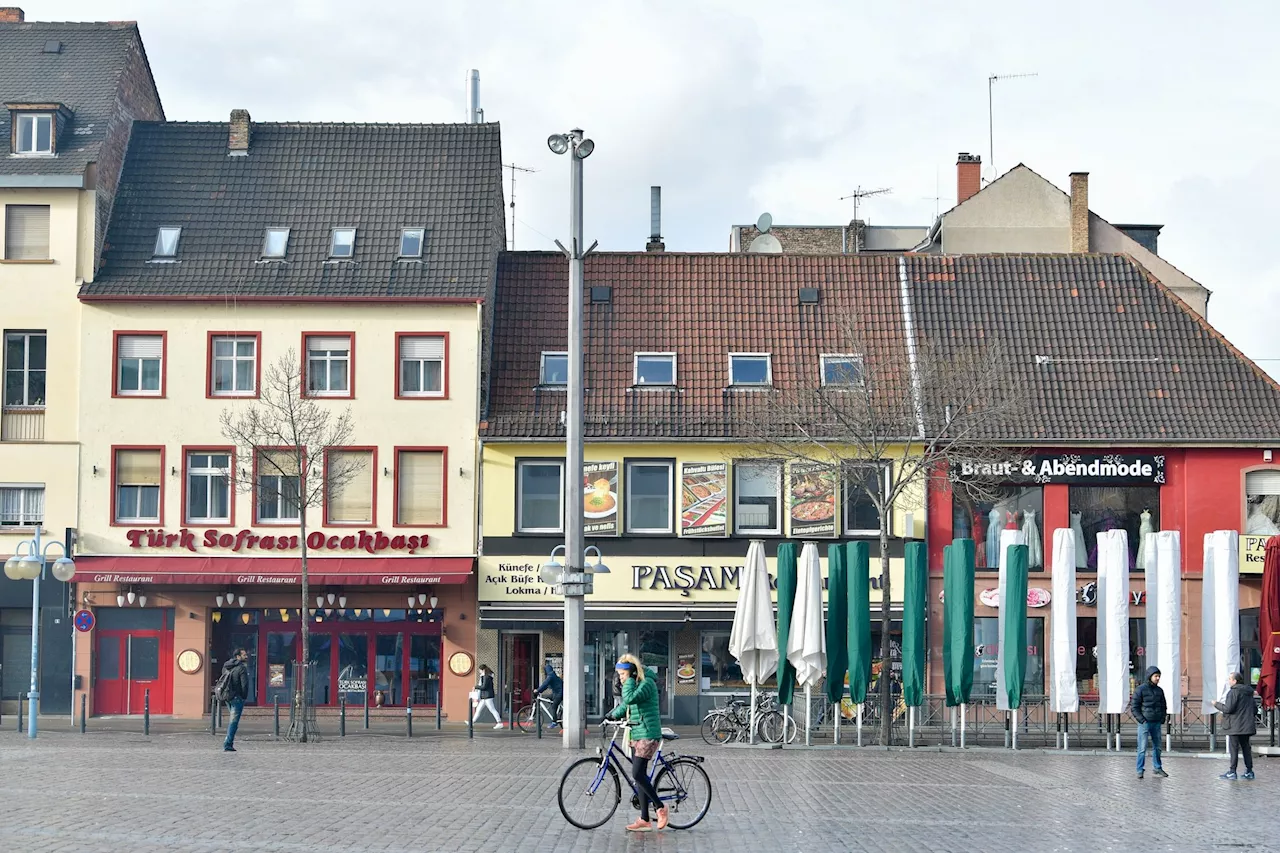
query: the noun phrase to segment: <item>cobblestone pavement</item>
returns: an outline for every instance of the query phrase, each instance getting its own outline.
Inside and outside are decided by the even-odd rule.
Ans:
[[[1258,781],[1227,783],[1217,779],[1225,763],[1186,756],[1166,757],[1169,779],[1135,780],[1132,757],[999,751],[765,750],[714,748],[686,739],[677,745],[706,756],[716,795],[709,815],[696,829],[627,837],[622,827],[635,815],[625,801],[612,821],[594,832],[568,826],[555,804],[559,775],[574,757],[555,742],[489,732],[473,741],[453,735],[347,737],[304,746],[281,743],[256,732],[238,741],[238,753],[224,753],[211,735],[44,732],[35,743],[11,730],[0,732],[0,851],[209,851],[414,851],[815,851],[841,851],[1216,850],[1280,850],[1280,760],[1258,758]]]

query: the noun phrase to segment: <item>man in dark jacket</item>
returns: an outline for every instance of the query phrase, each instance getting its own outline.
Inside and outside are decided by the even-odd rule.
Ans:
[[[223,665],[223,673],[227,675],[228,696],[227,703],[231,714],[223,749],[230,752],[236,751],[234,741],[245,703],[249,693],[248,654],[245,648],[237,648],[232,657]]]
[[[1219,777],[1225,780],[1235,780],[1238,760],[1240,753],[1244,755],[1245,772],[1241,778],[1248,780],[1254,779],[1250,739],[1256,732],[1256,708],[1253,695],[1254,689],[1240,673],[1233,673],[1229,676],[1231,685],[1223,702],[1215,702],[1214,706],[1224,713],[1222,732],[1228,737],[1230,764],[1229,771]]]
[[[555,671],[552,664],[549,660],[544,663],[545,680],[535,689],[535,694],[540,694],[546,691],[551,691],[552,712],[555,720],[550,724],[550,728],[555,728],[560,717],[560,709],[563,699],[563,680]]]
[[[1161,727],[1167,716],[1167,707],[1165,695],[1159,685],[1161,674],[1157,667],[1152,666],[1147,669],[1145,682],[1132,694],[1131,711],[1138,723],[1137,761],[1136,766],[1138,779],[1143,779],[1147,746],[1149,740],[1153,754],[1154,775],[1165,778],[1169,775],[1162,769],[1161,754]]]

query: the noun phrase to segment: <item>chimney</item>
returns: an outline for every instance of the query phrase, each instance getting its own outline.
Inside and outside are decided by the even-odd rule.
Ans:
[[[230,112],[228,156],[248,156],[250,142],[250,113],[244,109],[235,109]]]
[[[662,252],[666,249],[661,237],[661,186],[651,186],[651,235],[646,247],[646,252]]]
[[[958,153],[957,166],[957,206],[981,191],[981,160],[980,155],[975,155],[964,152]]]
[[[18,7],[0,7],[0,23],[23,23],[25,19],[24,11]]]
[[[483,122],[484,113],[480,106],[480,82],[479,71],[471,68],[468,72],[467,82],[468,124],[475,124]]]
[[[1088,192],[1088,172],[1072,172],[1070,176],[1070,251],[1074,253],[1085,253],[1090,252]]]

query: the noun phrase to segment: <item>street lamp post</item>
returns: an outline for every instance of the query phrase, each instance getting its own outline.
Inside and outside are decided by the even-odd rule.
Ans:
[[[75,564],[66,551],[66,547],[61,541],[51,540],[42,547],[40,529],[37,524],[32,539],[19,542],[14,555],[4,563],[4,573],[12,580],[33,580],[32,605],[31,653],[31,670],[29,692],[28,737],[34,740],[37,736],[37,715],[39,695],[38,682],[40,602],[41,581],[48,558],[47,550],[56,545],[63,553],[56,560],[52,569],[53,577],[62,582],[69,582],[75,573]]]
[[[563,746],[567,749],[585,748],[585,701],[583,649],[585,644],[584,601],[590,582],[584,566],[575,564],[584,551],[584,514],[582,482],[584,385],[583,379],[583,266],[585,258],[596,245],[583,249],[583,161],[594,151],[594,141],[585,138],[582,129],[574,129],[565,134],[554,134],[548,138],[548,146],[556,154],[570,153],[570,249],[556,243],[569,259],[567,406],[566,420],[565,513],[565,538],[566,564],[563,576],[564,612],[564,691]]]
[[[562,722],[564,748],[583,749],[585,733],[580,724],[576,735],[570,735],[569,726],[569,707],[578,707],[580,716],[579,723],[585,723],[585,710],[581,680],[582,672],[582,644],[577,645],[577,651],[571,656],[569,641],[568,618],[571,590],[577,602],[577,613],[581,621],[585,596],[593,591],[593,575],[610,573],[610,569],[603,561],[600,549],[593,545],[584,549],[581,565],[575,567],[568,557],[566,545],[558,545],[553,550],[548,560],[541,568],[540,577],[543,582],[564,592],[566,604],[566,622],[563,679],[565,698],[562,704],[564,718]],[[568,696],[571,682],[575,682],[578,693],[577,706],[570,706]],[[556,558],[558,553],[566,553],[565,564],[561,564]],[[571,660],[576,660],[579,668],[574,670],[569,669]],[[579,621],[578,637],[582,635],[582,622]],[[575,672],[575,678],[569,678],[571,672]]]

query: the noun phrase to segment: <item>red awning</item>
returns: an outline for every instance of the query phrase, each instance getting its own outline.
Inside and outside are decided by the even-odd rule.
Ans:
[[[76,582],[203,585],[218,584],[280,586],[301,584],[299,559],[286,557],[192,557],[148,556],[84,556],[75,557],[77,570],[72,580]],[[308,560],[309,579],[315,583],[387,586],[431,584],[462,584],[471,575],[475,560],[471,557],[381,557],[347,558],[313,557]]]

